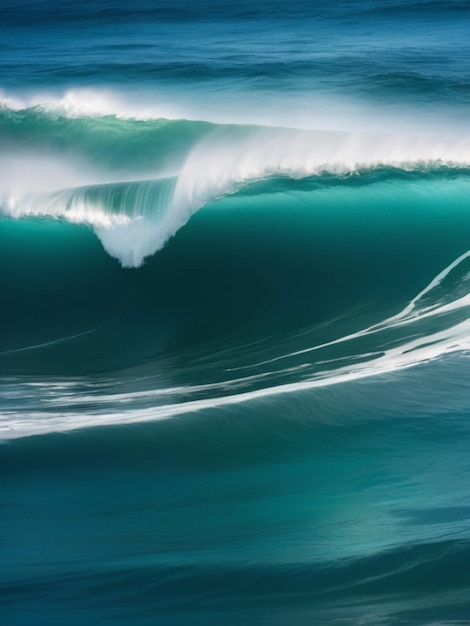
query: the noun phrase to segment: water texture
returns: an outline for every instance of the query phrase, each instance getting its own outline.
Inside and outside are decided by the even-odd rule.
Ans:
[[[59,4],[50,0],[5,0],[0,9],[0,622],[8,626],[290,624],[426,625],[470,624],[470,395],[469,380],[470,318],[470,12],[467,2],[372,0],[309,3],[280,0],[138,2],[104,1]]]

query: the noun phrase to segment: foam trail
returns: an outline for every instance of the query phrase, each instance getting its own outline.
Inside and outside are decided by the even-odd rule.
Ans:
[[[337,339],[277,357],[246,366],[244,368],[253,368],[296,356],[302,355],[347,342],[405,325],[434,316],[438,316],[470,305],[470,293],[446,304],[438,303],[432,306],[422,308],[415,312],[418,303],[427,294],[440,285],[447,276],[466,259],[470,257],[470,250],[461,255],[434,278],[402,311],[378,323],[372,325],[364,329],[344,336]]]
[[[0,355],[12,354],[17,353],[33,350],[39,349],[66,342],[71,341],[77,338],[96,332],[99,328],[99,327],[71,335],[54,340],[38,344],[36,344],[20,348],[13,349],[5,351],[1,351]]]
[[[251,401],[272,396],[341,384],[397,371],[432,361],[446,354],[470,349],[470,320],[455,327],[451,336],[447,332],[437,333],[421,343],[416,341],[390,351],[384,356],[369,363],[357,367],[341,368],[317,379],[264,388],[253,391],[201,400],[184,401],[152,408],[123,410],[121,405],[119,412],[95,414],[89,412],[85,417],[82,412],[58,411],[52,416],[50,412],[31,412],[25,420],[24,414],[16,416],[12,413],[7,414],[6,424],[0,425],[0,438],[5,440],[34,435],[55,432],[65,432],[95,426],[138,423],[168,419],[179,415]],[[213,384],[214,391],[221,390],[221,386]],[[222,387],[227,388],[227,382]]]
[[[54,395],[53,406],[59,408],[52,413],[50,408],[29,413],[26,418],[23,411],[8,410],[0,424],[0,437],[8,439],[42,433],[73,430],[92,426],[153,421],[202,410],[246,402],[277,395],[330,386],[390,373],[424,364],[454,353],[464,353],[470,350],[470,319],[467,315],[464,320],[450,318],[446,325],[446,315],[470,305],[470,294],[439,304],[423,308],[424,314],[416,313],[420,300],[443,282],[450,273],[470,257],[469,250],[450,264],[431,281],[401,312],[367,328],[332,341],[261,363],[270,363],[286,358],[313,352],[332,345],[349,342],[362,337],[377,335],[405,325],[418,325],[409,338],[405,335],[391,347],[387,347],[388,341],[386,335],[383,343],[377,342],[374,351],[349,353],[348,357],[354,357],[354,362],[334,369],[316,370],[316,366],[324,362],[300,363],[286,370],[273,370],[257,375],[218,382],[117,394],[86,396],[69,388],[66,398]],[[303,380],[290,383],[270,385],[270,379],[286,371],[301,373]],[[441,327],[431,332],[418,327],[424,320],[439,316]],[[240,384],[254,381],[264,381],[264,387],[248,391],[238,391]],[[167,395],[178,397],[176,402],[158,406],[154,406],[154,398]],[[128,402],[149,399],[150,406],[128,409],[124,408]],[[44,398],[35,400],[38,406],[48,405],[46,389]],[[211,394],[210,398],[194,399],[194,395],[201,392]],[[83,402],[90,403],[90,410],[84,415],[81,407]],[[80,388],[80,380],[75,385]]]

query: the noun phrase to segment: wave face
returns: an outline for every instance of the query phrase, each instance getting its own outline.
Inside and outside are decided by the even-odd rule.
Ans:
[[[470,316],[470,142],[466,3],[392,0],[350,3],[252,2],[102,2],[64,3],[25,0],[0,6],[2,78],[0,97],[0,445],[1,504],[0,597],[3,618],[8,625],[205,624],[465,624],[470,614],[469,382]]]

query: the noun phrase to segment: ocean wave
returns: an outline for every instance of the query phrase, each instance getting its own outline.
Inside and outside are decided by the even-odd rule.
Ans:
[[[92,226],[108,252],[126,267],[138,267],[146,258],[162,248],[197,211],[217,200],[238,193],[262,194],[332,187],[341,184],[358,185],[404,179],[409,182],[422,177],[467,179],[470,168],[470,138],[409,136],[388,134],[311,131],[267,127],[202,125],[197,122],[177,121],[143,122],[137,126],[135,121],[95,121],[82,139],[82,146],[74,158],[70,140],[66,139],[71,123],[74,137],[76,120],[46,123],[27,112],[27,127],[39,123],[42,133],[36,154],[30,154],[28,168],[23,167],[26,156],[16,158],[6,150],[2,155],[1,208],[3,214],[12,217],[52,217]],[[142,150],[140,163],[131,166],[146,175],[147,180],[128,179],[132,155]],[[65,180],[80,182],[78,187],[62,190],[57,174]],[[46,170],[42,153],[47,147],[50,166]],[[102,159],[103,141],[112,156]],[[101,173],[93,170],[93,161],[101,160]],[[65,155],[57,151],[63,141],[68,142]],[[39,193],[42,187],[50,188],[47,193]],[[135,145],[129,156],[129,141]],[[83,185],[88,176],[91,184]]]

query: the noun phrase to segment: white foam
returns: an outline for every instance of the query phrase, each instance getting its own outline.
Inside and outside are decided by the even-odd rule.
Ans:
[[[126,268],[136,268],[142,265],[145,258],[153,254],[164,246],[168,238],[165,232],[161,227],[145,217],[137,217],[130,221],[122,221],[121,223],[105,224],[95,227],[95,231],[101,242],[105,250],[113,257],[119,260],[122,266]]]

